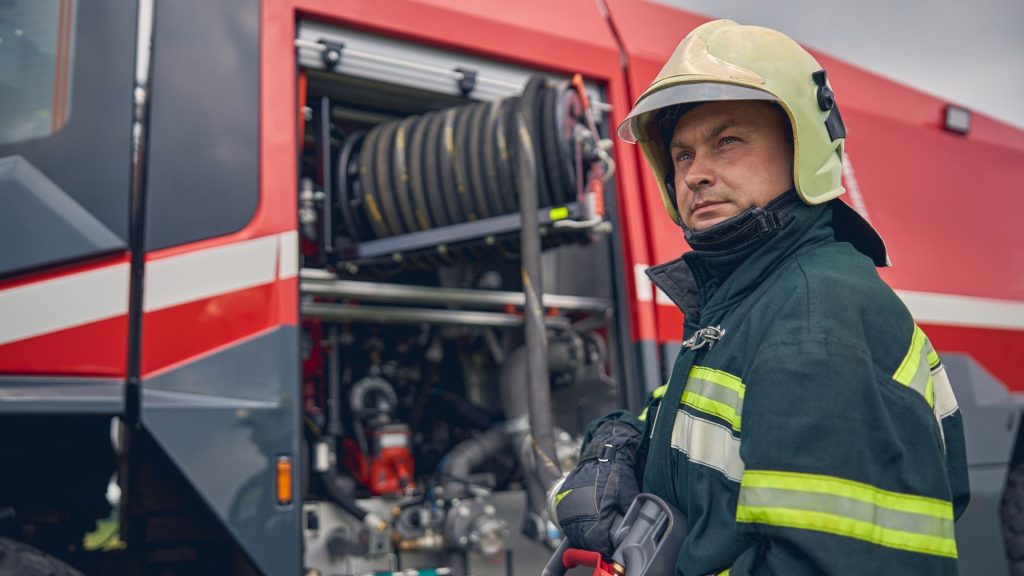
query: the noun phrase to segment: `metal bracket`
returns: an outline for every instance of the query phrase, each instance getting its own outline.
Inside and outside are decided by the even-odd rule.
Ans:
[[[460,67],[456,67],[455,69],[461,76],[457,81],[458,87],[463,96],[467,96],[472,93],[476,86],[477,76],[477,71],[468,68]]]
[[[334,42],[322,39],[318,42],[323,45],[324,49],[321,56],[326,67],[331,70],[335,69],[340,63],[342,54],[345,44],[340,42]]]

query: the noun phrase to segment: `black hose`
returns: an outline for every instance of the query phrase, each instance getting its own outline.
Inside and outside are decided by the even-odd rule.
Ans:
[[[460,496],[464,493],[467,480],[473,469],[505,450],[507,440],[504,429],[498,427],[494,427],[457,445],[446,455],[439,470],[444,477],[442,485],[448,498]]]
[[[338,474],[334,466],[332,465],[320,475],[324,486],[330,496],[347,512],[362,522],[369,512],[357,502],[355,495],[355,481],[348,477]]]
[[[341,407],[342,403],[341,390],[341,375],[340,346],[337,335],[337,326],[332,325],[329,330],[329,339],[330,347],[327,354],[328,406],[329,410],[328,417],[327,436],[333,439],[340,438],[343,432],[342,428]],[[357,503],[355,495],[356,490],[355,481],[351,478],[339,475],[334,464],[330,464],[327,470],[320,474],[323,484],[328,493],[343,509],[362,522],[368,512]]]
[[[332,437],[339,438],[343,432],[342,426],[341,405],[342,401],[341,392],[341,374],[340,345],[338,339],[336,325],[331,325],[328,332],[328,338],[329,346],[326,369],[327,373],[327,395],[328,413],[327,434]]]
[[[506,432],[515,455],[526,477],[525,487],[527,499],[527,504],[525,512],[527,519],[542,517],[546,507],[546,494],[544,488],[537,479],[534,471],[537,459],[530,446],[529,411],[529,401],[525,392],[528,385],[527,376],[526,347],[520,346],[507,355],[499,376],[499,386],[506,419]]]
[[[547,336],[544,321],[540,251],[541,247],[538,219],[538,201],[537,196],[538,178],[534,145],[524,117],[525,111],[521,109],[517,115],[517,123],[519,140],[518,175],[522,224],[520,233],[522,277],[526,303],[524,313],[527,374],[527,387],[534,456],[537,460],[536,475],[542,489],[546,491],[561,475],[555,454],[549,383],[547,352]]]

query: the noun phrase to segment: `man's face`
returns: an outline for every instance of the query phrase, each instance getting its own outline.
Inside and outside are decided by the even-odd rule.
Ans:
[[[774,104],[763,101],[723,101],[703,104],[687,112],[677,123],[670,144],[677,204],[682,221],[687,228],[700,231],[734,216],[753,206],[763,207],[792,186],[793,151],[789,124],[782,110]]]

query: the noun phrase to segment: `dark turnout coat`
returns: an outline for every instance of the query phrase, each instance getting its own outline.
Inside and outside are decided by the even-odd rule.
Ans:
[[[643,490],[663,497],[688,515],[689,534],[678,558],[676,573],[688,576],[727,573],[731,575],[944,575],[957,573],[954,525],[969,497],[962,419],[939,357],[896,294],[879,277],[871,260],[848,243],[835,240],[830,205],[808,206],[798,202],[781,211],[781,229],[762,233],[721,252],[696,251],[647,271],[652,280],[685,313],[684,346],[674,363],[668,383],[655,391],[641,417],[646,429],[640,455]]]

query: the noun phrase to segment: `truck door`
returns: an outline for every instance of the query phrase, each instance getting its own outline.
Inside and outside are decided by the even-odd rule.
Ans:
[[[9,394],[43,404],[64,403],[60,389],[77,383],[66,378],[88,378],[89,386],[74,389],[84,403],[58,408],[119,411],[125,370],[128,299],[128,248],[133,68],[135,49],[135,2],[97,0],[86,9],[73,0],[13,0],[0,4],[0,204],[0,381]]]

